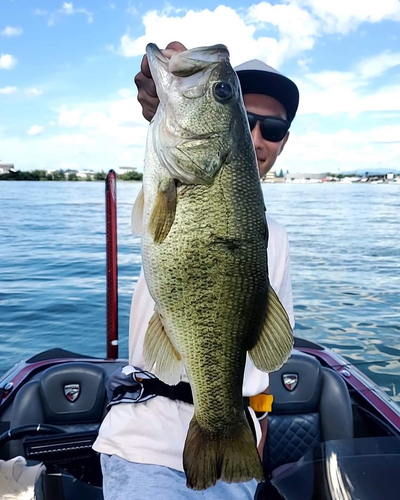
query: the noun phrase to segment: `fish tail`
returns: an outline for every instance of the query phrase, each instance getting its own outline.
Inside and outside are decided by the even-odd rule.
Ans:
[[[212,437],[198,424],[195,415],[190,423],[183,454],[183,463],[187,481],[187,487],[196,490],[204,490],[214,485],[220,479],[228,483],[243,482],[249,481],[254,478],[259,481],[264,481],[263,467],[250,428],[245,418],[235,430],[235,435],[231,437]]]

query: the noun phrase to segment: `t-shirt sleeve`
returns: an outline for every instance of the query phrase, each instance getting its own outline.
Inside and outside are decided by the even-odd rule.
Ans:
[[[129,322],[129,363],[140,368],[144,368],[143,349],[144,338],[147,330],[148,324],[154,312],[154,302],[149,293],[142,268],[141,272],[134,291],[131,304],[131,308]]]
[[[284,270],[279,288],[277,291],[277,294],[289,317],[290,323],[293,330],[295,325],[294,312],[293,302],[292,287],[291,279],[290,258],[290,248],[287,234],[285,229],[284,231],[285,235],[285,249]]]
[[[268,250],[268,265],[270,282],[278,296],[288,315],[292,329],[295,324],[294,315],[290,263],[290,249],[288,237],[286,230],[282,225],[278,224],[275,220],[268,218],[269,235]]]

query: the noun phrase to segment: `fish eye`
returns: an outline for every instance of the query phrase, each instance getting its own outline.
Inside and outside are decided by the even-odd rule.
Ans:
[[[221,81],[216,84],[214,88],[214,95],[217,101],[223,103],[228,101],[232,98],[234,94],[234,90],[231,84],[228,82]]]

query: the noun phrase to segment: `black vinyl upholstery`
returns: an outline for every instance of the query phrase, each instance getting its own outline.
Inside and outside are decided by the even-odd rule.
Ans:
[[[103,368],[94,364],[82,362],[71,362],[57,365],[45,370],[38,379],[30,381],[23,386],[16,395],[11,416],[10,427],[14,428],[22,425],[43,423],[55,425],[68,432],[97,431],[105,413],[105,384],[106,376]],[[79,384],[79,395],[75,401],[70,401],[66,396],[64,387],[70,384]],[[10,453],[14,456],[24,453],[20,441],[10,442]]]
[[[353,438],[353,418],[350,397],[345,383],[340,376],[331,369],[323,368],[316,358],[293,350],[292,358],[278,371],[270,374],[270,391],[274,396],[272,411],[268,417],[268,430],[266,443],[264,449],[264,466],[266,475],[275,475],[278,467],[295,462],[312,448],[327,440]],[[284,375],[294,375],[298,381],[297,385],[291,392],[286,388],[284,382]]]

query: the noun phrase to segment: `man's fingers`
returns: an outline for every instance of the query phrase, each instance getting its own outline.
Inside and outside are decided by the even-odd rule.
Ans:
[[[141,65],[141,71],[147,78],[151,78],[151,74],[148,62],[147,55],[144,55]]]
[[[159,102],[157,95],[156,89],[150,70],[147,57],[145,54],[141,63],[141,71],[135,76],[134,80],[138,90],[138,94],[137,98],[143,109],[143,115],[149,122],[152,119],[157,109]],[[165,50],[162,51],[165,57],[170,58],[175,54],[186,50],[185,46],[179,42],[174,41],[168,44]]]
[[[178,53],[187,50],[185,46],[181,43],[175,41],[168,44],[165,50],[162,51],[164,55],[168,58],[170,58],[176,53]],[[147,55],[144,55],[141,65],[141,71],[147,78],[151,78],[151,74],[148,62]]]
[[[177,52],[181,52],[187,50],[187,49],[182,43],[175,41],[170,43],[169,43],[166,48],[166,50],[171,50]]]
[[[153,79],[145,76],[142,71],[135,76],[134,81],[136,85],[139,90],[141,89],[145,91],[149,96],[153,97],[157,97],[156,88]]]
[[[149,96],[143,89],[138,91],[137,98],[142,107],[142,113],[146,120],[151,121],[155,114],[158,106],[159,102],[158,98]]]

